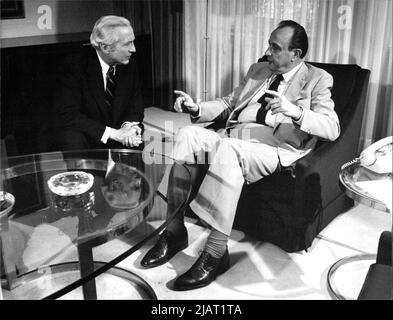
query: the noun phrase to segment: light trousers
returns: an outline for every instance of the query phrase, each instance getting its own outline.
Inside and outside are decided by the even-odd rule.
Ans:
[[[172,157],[178,161],[184,162],[195,168],[195,164],[204,164],[207,160],[208,166],[195,198],[189,203],[190,207],[197,216],[219,231],[229,236],[231,232],[238,202],[244,182],[251,183],[271,174],[277,169],[279,162],[277,147],[226,136],[222,134],[193,125],[181,128],[176,136]],[[159,189],[163,192],[165,188],[169,187],[168,178],[164,180]],[[192,174],[192,185],[200,177]],[[166,176],[170,175],[167,169]]]

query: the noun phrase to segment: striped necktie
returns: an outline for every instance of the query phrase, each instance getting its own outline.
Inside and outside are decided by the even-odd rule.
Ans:
[[[113,64],[109,69],[106,75],[106,81],[105,100],[106,103],[111,109],[113,105],[113,99],[115,91],[115,79],[114,72],[115,70]]]

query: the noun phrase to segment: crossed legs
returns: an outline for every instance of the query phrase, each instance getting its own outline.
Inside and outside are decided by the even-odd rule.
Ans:
[[[186,290],[201,287],[207,285],[215,279],[217,275],[226,271],[229,267],[229,255],[227,247],[227,241],[231,232],[237,205],[244,182],[251,183],[274,172],[278,165],[278,158],[276,148],[262,144],[221,136],[218,133],[195,126],[188,126],[181,129],[176,136],[173,154],[173,158],[179,161],[183,161],[191,167],[192,185],[197,187],[196,194],[189,205],[195,214],[211,226],[211,231],[201,255],[192,267],[175,281],[175,289]],[[187,234],[183,219],[174,219],[163,233],[156,245],[146,255],[141,262],[145,267],[150,267],[160,265],[166,262],[179,251],[188,245]],[[202,165],[208,160],[207,170],[201,170],[206,173],[201,177],[198,164]],[[161,191],[171,193],[171,187],[169,182],[168,184],[159,186]]]

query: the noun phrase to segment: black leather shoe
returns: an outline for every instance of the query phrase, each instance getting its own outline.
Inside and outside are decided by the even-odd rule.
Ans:
[[[174,289],[183,291],[184,290],[189,290],[198,288],[206,286],[216,279],[217,276],[225,272],[229,269],[230,265],[230,261],[228,249],[227,248],[224,254],[221,258],[216,258],[212,257],[208,252],[203,251],[198,259],[190,269],[185,273],[177,278],[174,284]]]
[[[141,265],[144,267],[149,268],[155,267],[163,264],[170,260],[176,253],[184,249],[188,246],[188,234],[186,228],[185,231],[178,235],[176,235],[169,231],[165,230],[163,231],[154,247],[151,248],[146,254],[141,261]]]

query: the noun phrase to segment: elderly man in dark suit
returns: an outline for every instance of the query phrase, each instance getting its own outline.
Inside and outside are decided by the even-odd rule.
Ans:
[[[193,178],[193,185],[197,192],[189,205],[193,212],[212,228],[201,255],[188,271],[178,277],[174,283],[174,288],[178,290],[187,290],[206,286],[227,270],[230,266],[227,242],[231,232],[237,205],[244,183],[253,183],[273,173],[281,166],[289,166],[298,159],[313,151],[318,139],[333,141],[340,135],[340,127],[330,90],[333,84],[332,75],[303,61],[308,49],[308,37],[303,27],[291,20],[281,22],[271,35],[266,53],[268,62],[253,63],[242,82],[228,96],[196,104],[189,95],[180,91],[175,92],[180,95],[176,100],[174,108],[179,112],[186,110],[190,113],[192,122],[225,121],[225,128],[217,132],[191,125],[180,129],[175,138],[173,157],[188,164]],[[147,252],[141,262],[144,267],[155,267],[166,263],[178,252],[188,246],[188,237],[182,216],[176,216],[163,232],[155,246]],[[207,171],[201,170],[198,165],[204,162],[206,152],[209,156],[209,165]],[[163,184],[161,189],[164,194],[169,187]]]
[[[92,47],[85,48],[85,52],[76,54],[67,58],[63,67],[63,75],[60,81],[55,97],[56,124],[58,140],[58,146],[60,150],[68,150],[115,147],[138,147],[142,142],[141,133],[144,108],[136,64],[131,58],[132,54],[136,51],[134,43],[135,37],[129,21],[123,17],[113,16],[104,16],[97,21],[92,31],[90,39]]]

